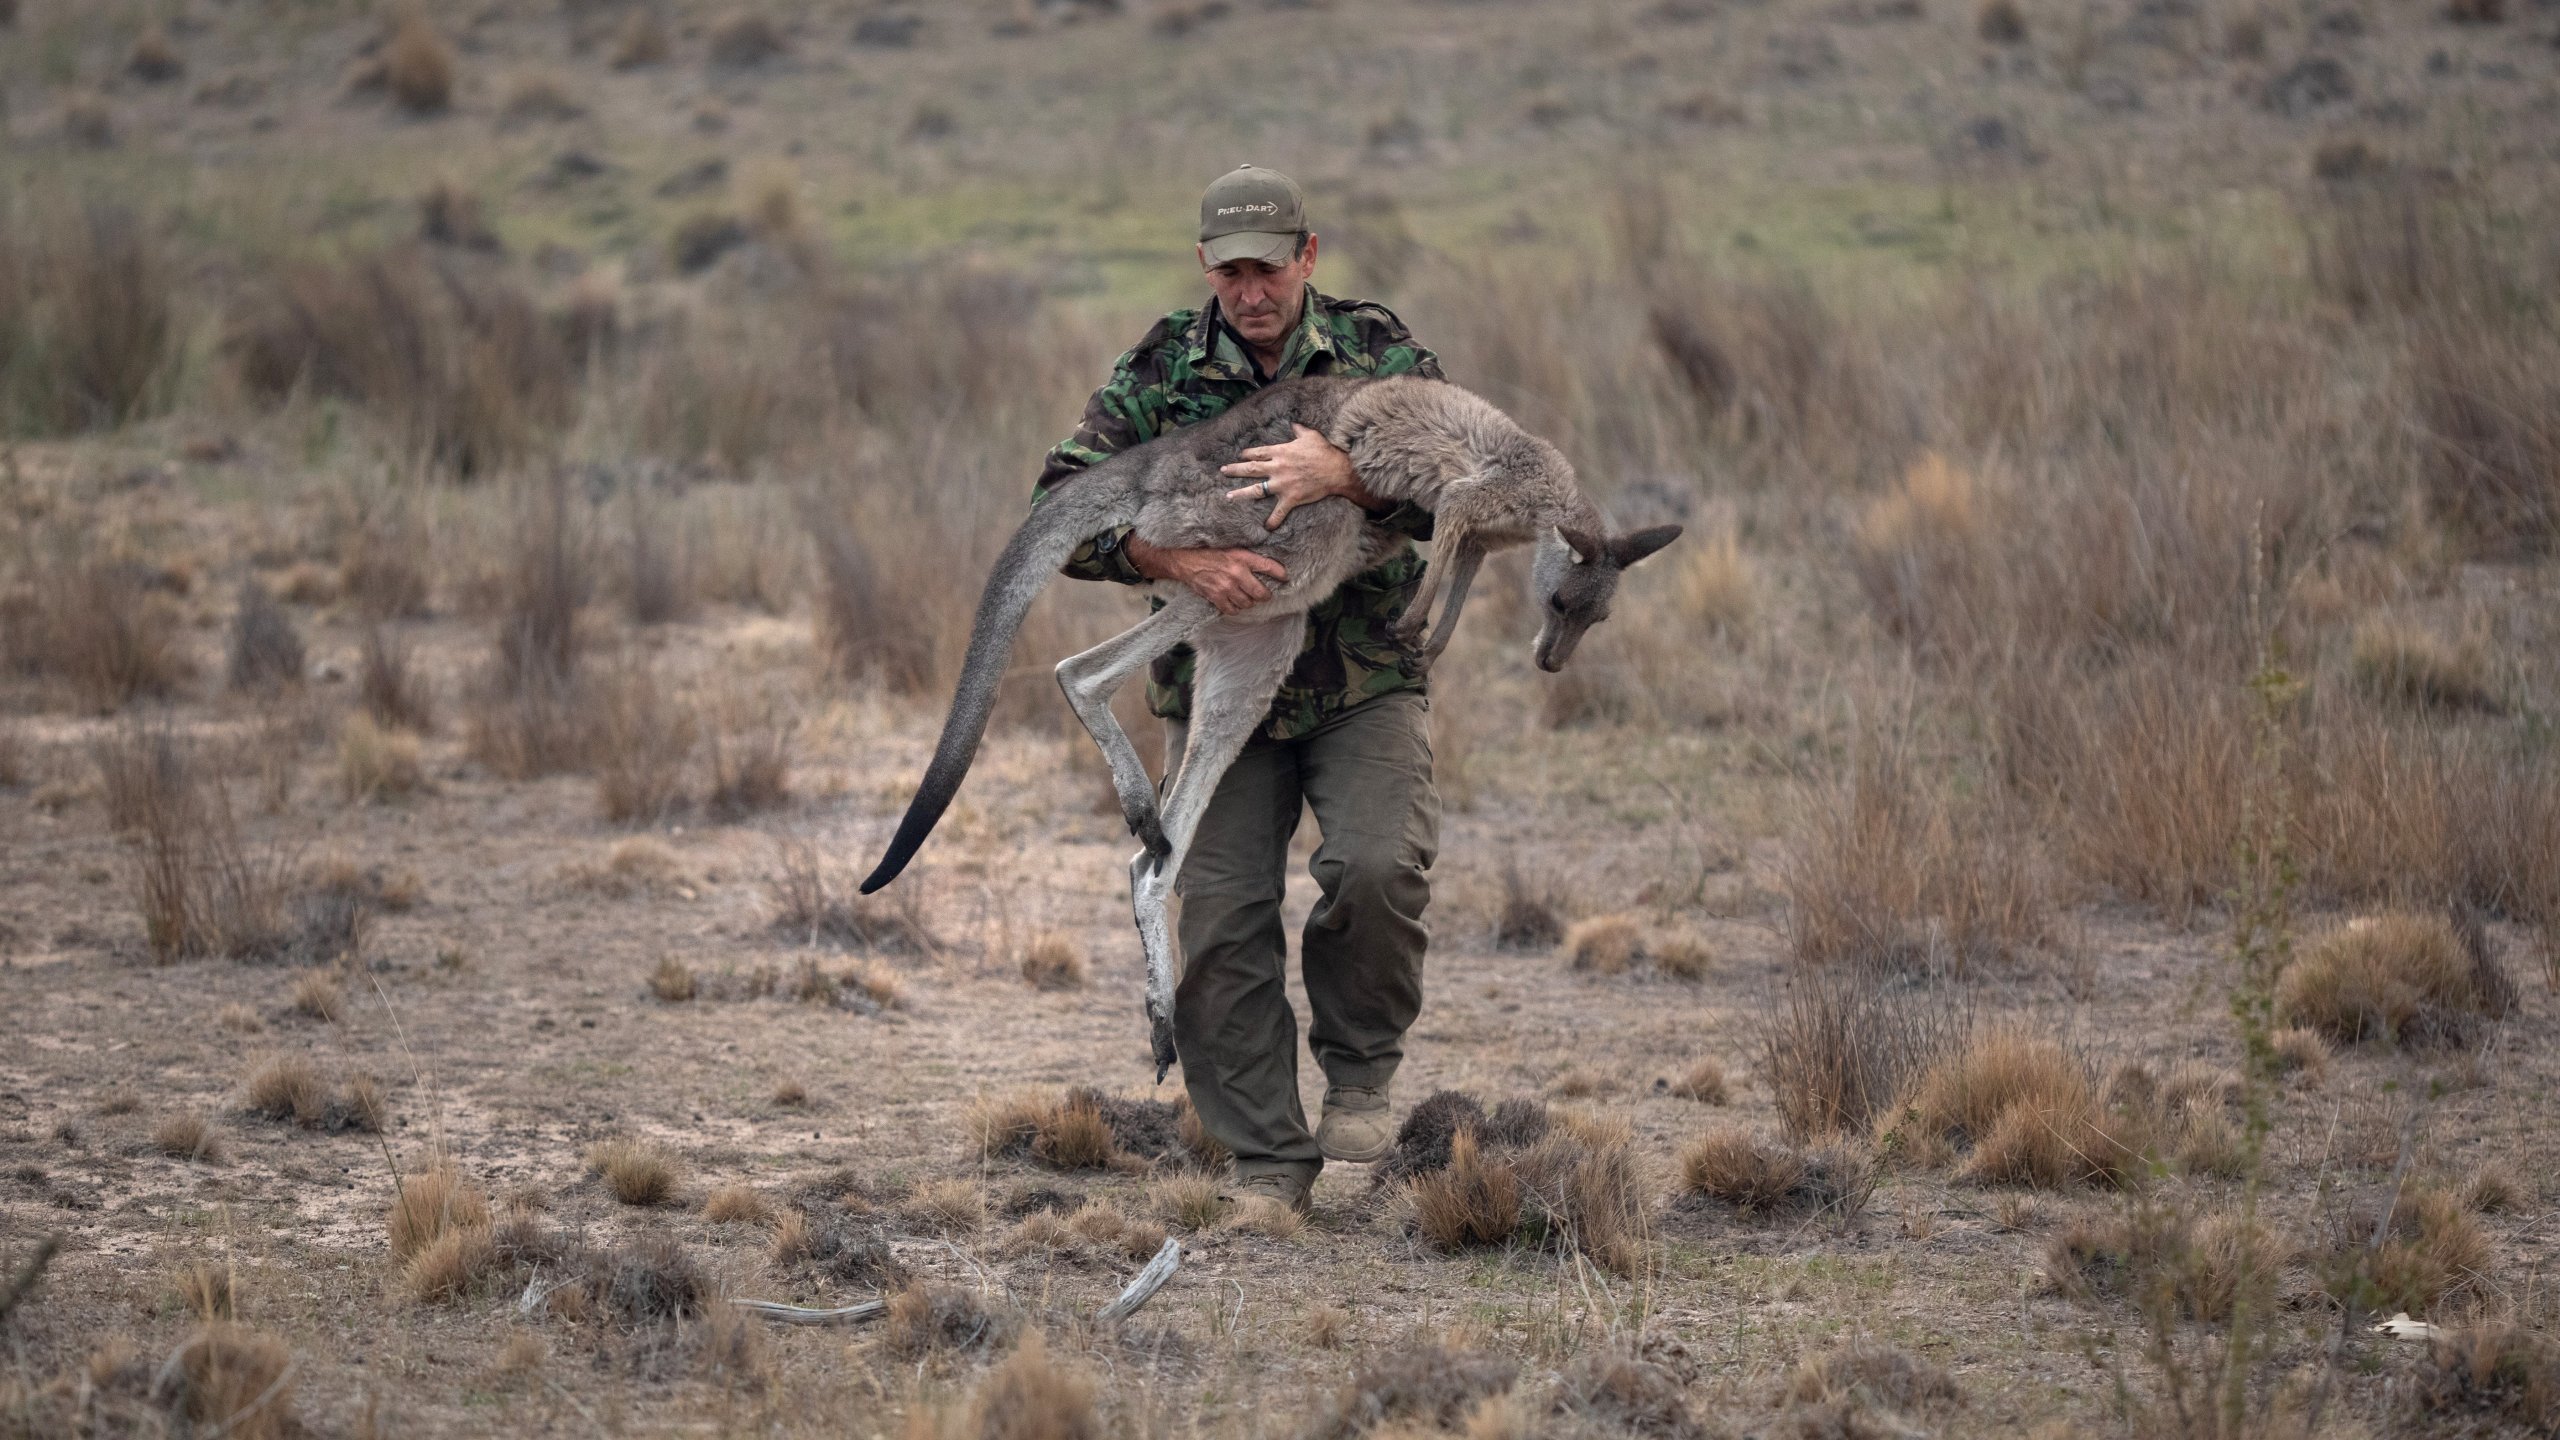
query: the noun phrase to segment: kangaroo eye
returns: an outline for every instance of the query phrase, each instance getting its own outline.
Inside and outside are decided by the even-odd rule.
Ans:
[[[1552,612],[1560,615],[1566,612],[1567,606],[1561,595],[1550,596],[1549,607]]]

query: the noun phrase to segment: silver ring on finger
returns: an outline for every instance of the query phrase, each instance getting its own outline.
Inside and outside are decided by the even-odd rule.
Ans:
[[[1268,479],[1264,479],[1259,484],[1260,497],[1267,500],[1270,496],[1270,483]]]

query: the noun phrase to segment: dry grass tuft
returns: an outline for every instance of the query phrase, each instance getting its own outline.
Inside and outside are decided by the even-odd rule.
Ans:
[[[693,1000],[697,993],[696,979],[689,968],[673,956],[662,956],[648,978],[647,988],[654,997],[664,1002],[677,1003]]]
[[[1052,932],[1038,935],[1024,951],[1018,967],[1024,981],[1035,989],[1045,991],[1081,989],[1087,983],[1088,967],[1082,951],[1066,936]]]
[[[331,1108],[329,1090],[309,1061],[295,1056],[272,1056],[260,1062],[251,1072],[244,1086],[243,1108],[266,1119],[293,1122],[313,1129],[327,1123]]]
[[[1517,1378],[1516,1363],[1499,1356],[1427,1344],[1382,1354],[1357,1368],[1347,1386],[1304,1433],[1305,1440],[1353,1440],[1397,1426],[1397,1433],[1448,1433],[1467,1423],[1482,1403],[1509,1393]]]
[[[1150,1185],[1147,1193],[1150,1206],[1169,1224],[1184,1231],[1197,1232],[1208,1230],[1216,1224],[1221,1212],[1220,1188],[1216,1180],[1204,1175],[1186,1174],[1159,1180]]]
[[[1108,1433],[1096,1406],[1096,1386],[1089,1377],[1063,1367],[1050,1356],[1043,1333],[1032,1328],[1017,1348],[990,1372],[967,1404],[957,1435],[983,1440],[1099,1440]]]
[[[537,1375],[549,1357],[549,1346],[539,1334],[530,1330],[517,1328],[510,1330],[500,1349],[496,1364],[501,1373],[516,1376]]]
[[[2465,1182],[2461,1194],[2463,1207],[2476,1214],[2511,1214],[2525,1207],[2529,1193],[2525,1186],[2508,1167],[2491,1160],[2478,1166]]]
[[[1743,630],[1757,610],[1759,583],[1756,567],[1742,549],[1736,531],[1724,527],[1690,548],[1677,573],[1675,598],[1680,615],[1699,629],[1715,633],[1734,633]]]
[[[944,1179],[919,1182],[902,1207],[902,1213],[912,1222],[936,1232],[950,1234],[974,1234],[985,1227],[987,1216],[985,1196],[977,1184],[961,1179]]]
[[[499,1258],[491,1228],[485,1225],[448,1227],[409,1256],[401,1267],[401,1284],[410,1296],[421,1303],[447,1303],[467,1298],[498,1268]]]
[[[796,1109],[809,1105],[809,1094],[804,1084],[796,1079],[786,1078],[777,1082],[770,1097],[771,1103],[778,1107]]]
[[[1508,1164],[1486,1162],[1474,1130],[1462,1130],[1453,1138],[1449,1163],[1442,1169],[1417,1177],[1410,1185],[1415,1227],[1433,1247],[1450,1252],[1478,1246],[1508,1244],[1519,1228],[1522,1214],[1519,1178]]]
[[[457,1230],[489,1231],[493,1222],[486,1194],[463,1179],[458,1169],[449,1164],[437,1164],[403,1178],[386,1221],[389,1246],[394,1259],[407,1262],[443,1236]]]
[[[584,1164],[589,1173],[599,1176],[615,1199],[623,1204],[643,1207],[663,1204],[673,1200],[678,1178],[675,1164],[659,1147],[643,1142],[616,1140],[593,1144],[585,1154]]]
[[[2344,1044],[2368,1040],[2411,1046],[2468,1046],[2480,1036],[2482,1021],[2503,1018],[2516,1005],[2515,985],[2483,945],[2466,944],[2466,937],[2442,916],[2390,912],[2356,920],[2316,940],[2278,977],[2276,1001],[2280,1020],[2310,1028]]]
[[[1622,974],[1645,955],[1644,936],[1640,921],[1623,913],[1589,917],[1575,922],[1566,930],[1562,944],[1572,969],[1607,975]]]
[[[343,1017],[346,1001],[337,971],[326,968],[316,968],[304,972],[296,978],[291,994],[290,1007],[294,1013],[327,1023],[336,1023]]]
[[[197,1261],[181,1267],[173,1283],[180,1305],[201,1324],[236,1319],[235,1277],[231,1265]]]
[[[203,1115],[192,1112],[183,1112],[164,1119],[153,1130],[150,1137],[151,1146],[161,1154],[180,1159],[211,1164],[220,1164],[226,1155],[218,1133]]]
[[[2279,1072],[2300,1075],[2315,1082],[2325,1075],[2331,1053],[2329,1044],[2318,1031],[2298,1026],[2288,1026],[2275,1032],[2271,1038],[2271,1045]]]
[[[2505,707],[2486,643],[2475,634],[2450,643],[2418,625],[2377,616],[2358,623],[2352,640],[2351,673],[2358,687],[2378,701],[2419,711],[2500,713]]]
[[[2052,929],[2051,901],[2017,826],[1986,801],[1959,801],[1953,794],[1917,779],[1909,762],[1889,752],[1862,755],[1845,779],[1818,795],[1808,807],[1810,822],[1792,843],[1781,876],[1789,902],[1788,939],[1798,958],[1817,964],[1855,963],[1878,969],[1924,971],[1946,958],[1961,965],[2012,957],[2045,941]]]
[[[2325,1293],[2369,1313],[2424,1315],[2442,1299],[2474,1289],[2485,1281],[2492,1253],[2487,1237],[2459,1197],[2435,1187],[2412,1187],[2401,1194],[2381,1229],[2381,1244],[2370,1244],[2375,1228],[2369,1215],[2342,1225],[2317,1267]]]
[[[340,794],[351,803],[364,803],[404,797],[421,790],[426,784],[419,737],[404,730],[383,728],[369,712],[350,712],[341,726],[337,755],[337,775]]]
[[[969,1122],[983,1157],[1027,1156],[1058,1170],[1106,1169],[1124,1154],[1105,1110],[1129,1105],[1080,1088],[1056,1100],[1030,1091],[974,1105]],[[1169,1127],[1172,1122],[1169,1112],[1164,1123]]]
[[[1640,1347],[1632,1351],[1614,1346],[1586,1354],[1564,1370],[1548,1408],[1552,1414],[1606,1427],[1608,1432],[1653,1437],[1657,1440],[1703,1440],[1707,1433],[1692,1417],[1684,1393],[1690,1377],[1683,1369],[1657,1362]]]
[[[2104,1103],[2084,1064],[2054,1041],[2005,1027],[1981,1035],[1931,1067],[1880,1131],[1880,1147],[1930,1163],[1950,1150],[1964,1154],[1959,1177],[1981,1184],[2019,1184],[2048,1189],[2076,1183],[2124,1184],[2145,1172],[2171,1124],[2192,1125],[2196,1096],[2164,1091],[2140,1071],[2140,1082],[2115,1103]],[[2219,1094],[2204,1113],[2219,1117]]]
[[[410,113],[423,116],[441,113],[450,106],[457,67],[454,51],[418,9],[405,10],[395,21],[381,52],[382,81],[395,101]]]
[[[2462,1327],[2432,1341],[2425,1361],[2418,1367],[2407,1403],[2412,1432],[2447,1426],[2455,1416],[2486,1415],[2535,1433],[2547,1433],[2560,1413],[2560,1354],[2549,1337],[2511,1322],[2491,1320]]]
[[[203,1325],[182,1342],[163,1371],[174,1381],[171,1405],[204,1435],[217,1433],[239,1440],[282,1440],[303,1433],[295,1415],[291,1352],[282,1340],[263,1332],[226,1322]]]
[[[1004,1318],[988,1310],[976,1294],[919,1281],[890,1296],[882,1326],[885,1345],[891,1355],[910,1361],[937,1354],[993,1348],[1004,1340],[1011,1329]]]
[[[701,1212],[704,1221],[715,1224],[736,1223],[761,1224],[770,1217],[770,1208],[760,1194],[750,1187],[741,1184],[714,1189],[706,1199]]]
[[[807,1219],[797,1210],[786,1210],[780,1214],[768,1252],[771,1262],[778,1267],[786,1268],[798,1265],[812,1256],[814,1243]]]
[[[1844,1218],[1862,1211],[1871,1189],[1870,1166],[1864,1154],[1842,1144],[1805,1154],[1753,1134],[1741,1126],[1726,1124],[1708,1132],[1683,1149],[1680,1156],[1680,1191],[1723,1202],[1749,1218],[1764,1218],[1788,1211],[1826,1212]]]
[[[1848,1404],[1874,1406],[1901,1413],[1920,1413],[1962,1403],[1962,1391],[1945,1369],[1878,1341],[1854,1340],[1801,1360],[1788,1376],[1780,1393],[1781,1402],[1811,1406]]]
[[[1306,1219],[1292,1206],[1267,1196],[1254,1195],[1233,1199],[1219,1227],[1231,1232],[1256,1235],[1266,1239],[1284,1242],[1296,1239],[1306,1230]]]
[[[1723,1106],[1730,1103],[1726,1074],[1720,1062],[1710,1056],[1699,1060],[1677,1081],[1670,1084],[1669,1091],[1673,1096],[1715,1106]]]

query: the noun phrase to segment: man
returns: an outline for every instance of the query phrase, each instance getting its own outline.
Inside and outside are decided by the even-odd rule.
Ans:
[[[1380,526],[1409,538],[1387,560],[1311,610],[1307,642],[1261,730],[1220,781],[1178,882],[1184,973],[1176,991],[1175,1040],[1188,1092],[1206,1130],[1236,1155],[1237,1191],[1304,1209],[1325,1158],[1362,1163],[1382,1158],[1393,1140],[1389,1088],[1420,1000],[1429,868],[1436,854],[1438,819],[1421,667],[1387,630],[1416,591],[1424,566],[1411,541],[1431,537],[1429,512],[1381,502],[1362,487],[1347,454],[1302,426],[1290,442],[1246,450],[1224,473],[1240,482],[1231,501],[1267,505],[1272,527],[1297,506],[1337,499],[1362,506]],[[1384,306],[1324,297],[1312,284],[1319,248],[1297,185],[1279,172],[1247,165],[1214,181],[1203,196],[1197,254],[1213,297],[1203,309],[1173,311],[1119,360],[1073,436],[1048,455],[1034,500],[1116,451],[1216,415],[1262,386],[1294,376],[1416,374],[1439,379],[1438,362]],[[1269,598],[1264,580],[1284,577],[1280,564],[1247,549],[1157,549],[1123,528],[1092,537],[1064,567],[1076,579],[1179,582],[1230,615]],[[1312,808],[1323,837],[1310,868],[1323,893],[1301,936],[1301,968],[1314,1016],[1307,1040],[1328,1080],[1321,1123],[1310,1133],[1297,1090],[1297,1025],[1285,991],[1286,937],[1281,914],[1288,850],[1303,804]],[[1193,658],[1187,646],[1160,661],[1149,679],[1149,707],[1169,725],[1168,754],[1179,752]]]

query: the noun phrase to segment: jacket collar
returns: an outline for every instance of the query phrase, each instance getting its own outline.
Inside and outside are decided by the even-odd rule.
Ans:
[[[1254,383],[1257,378],[1252,358],[1221,314],[1214,296],[1199,313],[1188,336],[1188,356],[1195,374],[1204,378]],[[1284,348],[1280,365],[1269,378],[1275,380],[1304,375],[1317,354],[1332,355],[1337,351],[1330,327],[1323,323],[1323,298],[1309,282],[1303,289],[1300,322]]]

